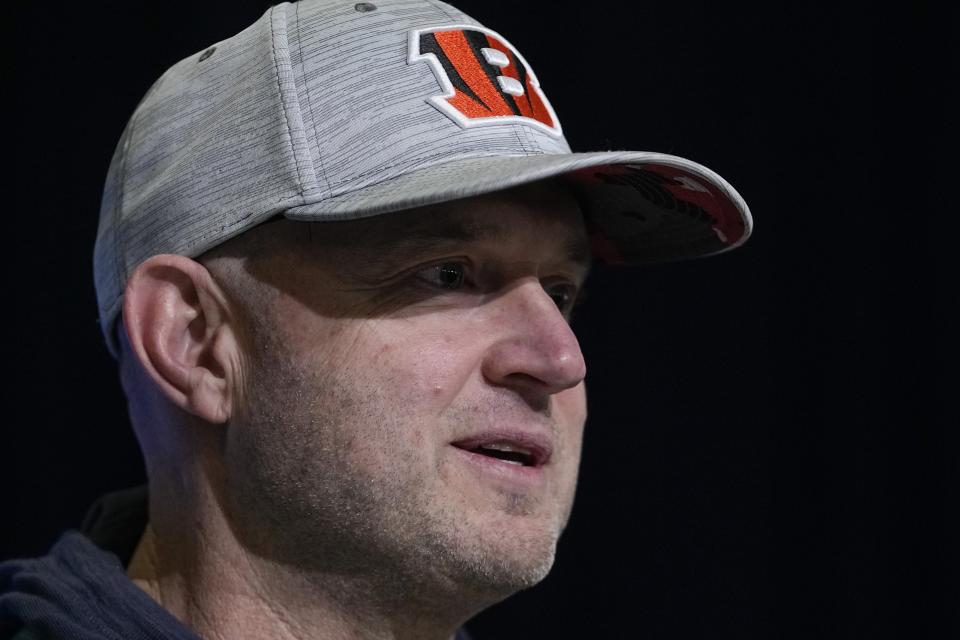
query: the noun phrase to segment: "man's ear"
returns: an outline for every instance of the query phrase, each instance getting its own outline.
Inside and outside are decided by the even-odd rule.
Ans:
[[[232,383],[237,379],[239,358],[235,328],[227,299],[206,268],[192,259],[177,255],[164,254],[153,256],[141,263],[129,278],[125,289],[122,316],[129,343],[141,366],[174,405],[210,423],[225,423],[232,412]]]

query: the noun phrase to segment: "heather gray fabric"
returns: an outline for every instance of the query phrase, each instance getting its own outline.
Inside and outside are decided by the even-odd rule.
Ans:
[[[589,221],[598,257],[617,264],[658,261],[718,253],[743,244],[753,227],[747,204],[728,183],[708,169],[682,158],[646,152],[571,153],[546,96],[543,101],[553,117],[550,125],[523,116],[464,117],[444,99],[453,93],[449,70],[424,50],[426,38],[438,30],[474,30],[486,38],[492,33],[453,7],[434,0],[379,0],[374,11],[352,1],[310,0],[276,5],[246,30],[174,65],[156,82],[135,110],[116,148],[106,180],[94,256],[94,273],[102,328],[112,353],[116,354],[113,329],[128,276],[145,259],[160,252],[195,256],[277,214],[306,221],[357,218],[484,193],[564,173],[575,186]],[[495,80],[506,88],[511,68],[531,79],[522,96],[539,95],[534,70],[518,55]]]

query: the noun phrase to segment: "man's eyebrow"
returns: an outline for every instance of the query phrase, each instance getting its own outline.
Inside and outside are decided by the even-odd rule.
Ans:
[[[368,245],[380,260],[388,261],[425,251],[444,243],[490,242],[508,238],[512,232],[510,226],[481,221],[452,220],[439,217],[434,219],[420,220],[386,233],[379,233]],[[581,267],[586,274],[592,266],[592,252],[589,240],[585,235],[571,232],[565,233],[559,245],[563,258]]]

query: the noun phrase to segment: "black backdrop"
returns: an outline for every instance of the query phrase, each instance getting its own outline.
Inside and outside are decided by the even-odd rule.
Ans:
[[[868,3],[814,8],[803,3],[501,2],[466,0],[457,5],[512,41],[533,65],[575,150],[628,149],[664,151],[699,160],[730,180],[748,200],[756,218],[755,236],[741,251],[705,261],[630,270],[598,269],[576,328],[587,358],[590,412],[578,500],[553,573],[543,584],[482,614],[470,626],[479,638],[821,638],[942,637],[958,630],[958,529],[950,517],[958,504],[956,378],[948,345],[956,329],[945,313],[956,295],[952,238],[956,179],[946,156],[950,111],[945,97],[957,74],[947,61],[955,24],[918,2],[881,15]],[[2,557],[42,553],[102,492],[139,483],[144,475],[112,363],[102,345],[90,272],[100,190],[114,144],[138,99],[167,65],[247,26],[267,8],[264,1],[23,4],[16,9],[6,95],[16,112],[7,133],[16,206],[8,206],[5,250],[4,391],[10,415],[3,429]]]

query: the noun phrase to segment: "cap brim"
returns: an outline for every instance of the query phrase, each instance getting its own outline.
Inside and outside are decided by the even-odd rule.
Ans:
[[[476,157],[453,160],[384,178],[382,173],[356,188],[284,211],[286,218],[301,220],[343,220],[361,218],[484,194],[556,176],[564,176],[577,195],[585,215],[595,255],[603,261],[614,264],[650,263],[704,256],[731,250],[746,241],[752,231],[752,219],[747,204],[732,186],[710,169],[684,158],[653,152],[597,152],[553,155]]]

